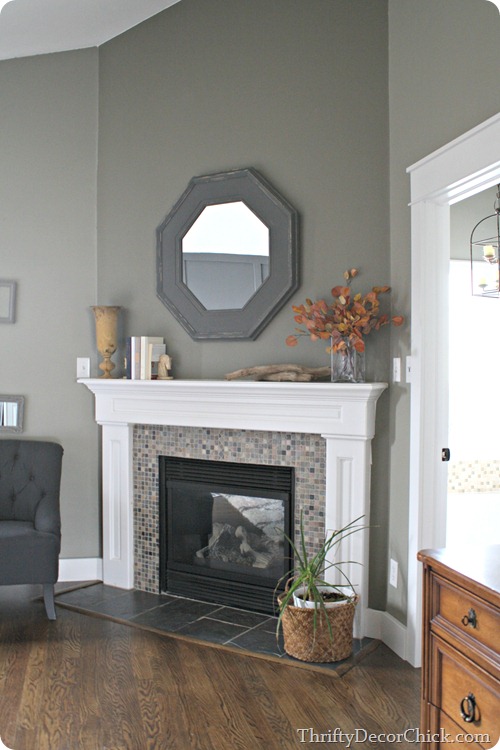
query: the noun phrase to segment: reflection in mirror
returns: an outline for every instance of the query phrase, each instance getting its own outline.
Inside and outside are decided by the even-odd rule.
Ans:
[[[22,432],[23,426],[24,398],[23,396],[0,396],[0,432]]]
[[[182,239],[183,281],[207,310],[226,309],[242,309],[269,275],[269,228],[241,201],[206,206]]]

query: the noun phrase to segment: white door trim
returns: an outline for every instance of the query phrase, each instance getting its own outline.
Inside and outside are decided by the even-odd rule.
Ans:
[[[446,446],[448,422],[448,400],[447,377],[448,345],[447,341],[448,315],[447,283],[449,260],[450,205],[500,182],[500,113],[408,168],[411,188],[411,298],[411,346],[412,368],[410,444],[409,533],[407,639],[406,653],[409,662],[419,667],[421,658],[421,571],[416,556],[419,549],[443,546],[445,538],[447,472],[440,459],[441,448]]]

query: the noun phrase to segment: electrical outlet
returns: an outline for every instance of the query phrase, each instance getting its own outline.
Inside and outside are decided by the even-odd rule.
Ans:
[[[389,584],[395,588],[399,587],[398,586],[398,562],[391,558],[390,561]]]
[[[401,380],[401,358],[399,357],[395,357],[397,358],[393,358],[393,382],[398,384]]]
[[[77,360],[77,379],[84,378],[90,378],[90,358],[86,357],[78,357]]]

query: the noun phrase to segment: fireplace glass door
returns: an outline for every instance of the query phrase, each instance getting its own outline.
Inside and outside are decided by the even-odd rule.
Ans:
[[[286,536],[291,537],[293,512],[293,468],[287,467],[209,461],[162,456],[160,460],[160,579],[162,591],[264,612],[274,613],[276,585],[290,567],[290,549]]]

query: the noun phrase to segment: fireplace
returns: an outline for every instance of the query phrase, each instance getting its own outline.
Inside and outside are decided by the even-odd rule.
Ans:
[[[377,400],[388,385],[383,383],[350,384],[328,383],[273,383],[210,380],[136,381],[116,379],[79,380],[95,394],[95,419],[102,427],[102,480],[103,582],[126,589],[136,587],[142,590],[158,591],[158,463],[157,456],[178,454],[189,457],[270,464],[283,464],[283,453],[296,450],[289,464],[295,467],[295,516],[303,509],[310,514],[306,542],[323,537],[326,530],[337,528],[362,515],[370,522],[370,487],[371,441],[374,435]],[[347,559],[361,562],[347,571],[361,597],[355,620],[356,638],[367,634],[369,559],[367,533],[349,537]],[[232,446],[221,440],[221,435],[239,435],[239,446]],[[173,451],[167,446],[169,429],[178,432]],[[309,456],[304,453],[302,443],[308,436],[313,442]],[[248,433],[255,435],[255,448],[248,450]],[[138,430],[145,435],[141,446],[136,441]],[[217,430],[217,440],[207,435]],[[271,437],[263,443],[261,432]],[[199,430],[205,430],[205,437],[200,438]],[[133,469],[140,463],[141,472]]]
[[[294,469],[290,467],[159,456],[160,547],[160,591],[273,614],[275,605],[274,596],[276,586],[290,568],[290,546],[286,537],[293,538]]]

